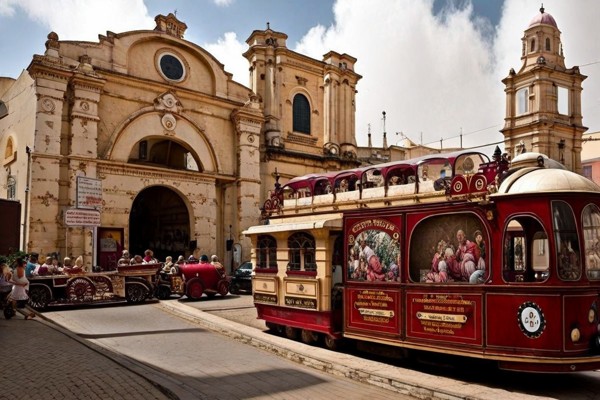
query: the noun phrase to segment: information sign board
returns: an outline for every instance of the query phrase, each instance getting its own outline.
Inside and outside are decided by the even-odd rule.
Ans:
[[[89,227],[100,226],[100,212],[96,210],[92,210],[72,208],[67,210],[65,214],[65,224],[68,226],[87,226]]]
[[[90,178],[82,176],[77,176],[77,209],[97,209],[101,208],[102,202],[102,187],[100,179]]]

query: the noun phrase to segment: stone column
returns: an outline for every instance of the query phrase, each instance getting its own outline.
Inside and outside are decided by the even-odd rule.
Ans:
[[[240,232],[259,222],[261,201],[260,154],[259,148],[261,131],[264,123],[264,118],[257,98],[253,96],[251,100],[242,108],[234,111],[231,116],[238,137],[237,150],[238,161],[237,182],[237,210],[235,210],[237,217],[232,228],[234,235],[234,240],[242,245],[242,253],[250,256],[251,241]]]

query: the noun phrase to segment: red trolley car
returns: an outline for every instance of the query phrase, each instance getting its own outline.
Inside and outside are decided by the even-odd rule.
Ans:
[[[599,324],[600,288],[600,186],[538,153],[525,153],[509,162],[496,150],[492,160],[478,151],[432,155],[421,158],[332,173],[317,174],[291,179],[284,187],[278,184],[262,209],[264,222],[244,232],[253,241],[253,293],[258,315],[271,328],[309,343],[323,336],[325,345],[332,348],[343,338],[413,349],[493,360],[503,369],[546,372],[580,371],[600,368]]]

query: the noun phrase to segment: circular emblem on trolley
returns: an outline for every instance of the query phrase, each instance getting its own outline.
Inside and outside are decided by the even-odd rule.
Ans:
[[[462,191],[463,187],[463,183],[459,181],[456,181],[453,186],[454,191],[457,192],[457,193]]]
[[[483,178],[477,178],[475,182],[475,186],[476,190],[480,191],[484,189],[486,185],[485,186],[485,182]]]
[[[546,326],[546,323],[544,315],[540,307],[536,304],[532,302],[524,302],[519,308],[517,317],[520,329],[528,338],[538,338],[543,332]]]

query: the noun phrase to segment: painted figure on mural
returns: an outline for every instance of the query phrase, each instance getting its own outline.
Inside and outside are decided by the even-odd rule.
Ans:
[[[361,257],[363,257],[367,268],[367,275],[366,277],[367,281],[385,281],[385,274],[379,258],[375,253],[372,248],[368,245],[365,239],[361,239],[360,243],[361,251]]]
[[[436,283],[452,281],[477,283],[481,282],[485,273],[485,246],[481,231],[477,230],[474,235],[475,241],[467,240],[464,230],[459,229],[456,234],[457,245],[456,249],[444,240],[439,240],[436,246],[436,251],[433,257],[431,270],[425,277],[425,281],[431,283]]]

